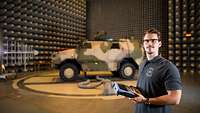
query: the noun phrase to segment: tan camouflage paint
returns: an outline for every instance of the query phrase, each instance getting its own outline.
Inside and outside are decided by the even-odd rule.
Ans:
[[[66,59],[77,59],[80,63],[84,71],[102,70],[107,71],[116,71],[118,62],[120,62],[123,58],[127,57],[131,57],[135,60],[137,64],[140,64],[143,58],[143,50],[141,46],[140,45],[138,40],[132,40],[132,41],[128,39],[120,39],[118,43],[119,43],[120,49],[110,49],[111,47],[112,42],[106,41],[89,41],[86,43],[91,43],[91,48],[85,49],[68,49],[64,51],[60,52],[55,56],[58,58],[54,58],[56,64],[58,64],[65,60]]]

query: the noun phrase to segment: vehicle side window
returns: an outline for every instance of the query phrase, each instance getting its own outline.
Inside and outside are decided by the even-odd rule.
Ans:
[[[112,43],[111,49],[120,49],[119,43]]]
[[[91,45],[91,43],[86,42],[83,47],[83,48],[88,49],[92,48]]]

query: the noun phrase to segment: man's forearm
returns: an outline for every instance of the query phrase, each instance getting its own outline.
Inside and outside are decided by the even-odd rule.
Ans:
[[[175,105],[180,103],[181,96],[182,92],[181,90],[176,90],[172,91],[168,91],[168,93],[169,94],[165,95],[159,97],[151,98],[150,97],[147,103],[157,105],[167,105],[165,104],[171,105]]]

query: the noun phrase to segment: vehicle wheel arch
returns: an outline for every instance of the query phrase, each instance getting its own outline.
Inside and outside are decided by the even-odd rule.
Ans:
[[[120,68],[124,63],[129,62],[133,64],[136,68],[137,69],[139,69],[139,66],[133,58],[123,58],[125,59],[121,60],[122,61],[118,63],[117,68],[117,69],[121,69]]]
[[[82,70],[82,68],[79,62],[75,59],[67,59],[63,61],[59,66],[59,69],[63,64],[70,63],[76,65],[79,70]]]

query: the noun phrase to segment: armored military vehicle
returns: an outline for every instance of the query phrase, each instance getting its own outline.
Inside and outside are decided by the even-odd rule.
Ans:
[[[53,55],[52,60],[55,65],[59,70],[59,74],[62,80],[66,81],[71,80],[76,80],[80,78],[80,76],[89,76],[114,75],[111,73],[114,73],[125,79],[132,79],[135,75],[141,61],[143,57],[143,51],[142,46],[141,48],[138,40],[122,39],[115,40],[111,39],[106,39],[108,40],[98,40],[84,41],[79,47],[75,48],[69,48],[65,50],[61,51],[56,54]]]

